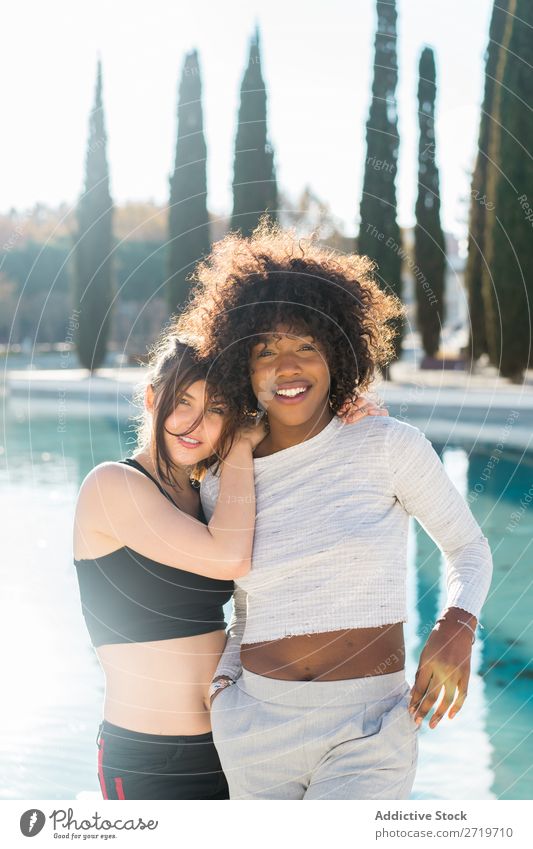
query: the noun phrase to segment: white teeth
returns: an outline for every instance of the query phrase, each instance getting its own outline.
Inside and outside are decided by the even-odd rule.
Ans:
[[[308,387],[299,387],[292,389],[280,389],[276,391],[276,394],[285,396],[289,397],[293,397],[306,391]]]
[[[188,442],[192,444],[199,444],[199,441],[185,436],[184,436],[179,437],[183,440]]]

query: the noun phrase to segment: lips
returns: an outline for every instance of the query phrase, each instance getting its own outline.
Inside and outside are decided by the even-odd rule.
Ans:
[[[190,449],[194,449],[199,447],[202,443],[199,441],[192,442],[188,442],[184,437],[178,436],[177,438],[179,443],[184,447]]]
[[[308,388],[312,385],[309,381],[305,380],[298,381],[288,382],[281,383],[275,387],[275,391],[282,389],[294,389],[302,387]]]
[[[306,398],[311,388],[311,384],[306,381],[298,381],[300,382],[284,383],[277,386],[273,396],[276,401],[282,404],[297,404]],[[292,394],[278,394],[279,390],[285,390]],[[304,391],[297,392],[298,389],[303,389]]]

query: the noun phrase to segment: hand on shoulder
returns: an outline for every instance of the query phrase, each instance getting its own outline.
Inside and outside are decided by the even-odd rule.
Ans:
[[[389,416],[387,408],[383,406],[381,402],[372,398],[368,395],[362,395],[351,401],[347,401],[339,410],[337,414],[342,419],[348,424],[352,424],[360,421],[367,416]]]

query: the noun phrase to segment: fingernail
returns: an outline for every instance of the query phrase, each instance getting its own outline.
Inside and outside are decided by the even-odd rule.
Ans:
[[[419,725],[420,725],[422,721],[422,717],[417,717],[415,720],[416,724]]]

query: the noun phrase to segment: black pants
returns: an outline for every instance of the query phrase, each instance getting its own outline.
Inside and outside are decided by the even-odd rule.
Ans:
[[[167,736],[153,735],[132,731],[112,724],[104,720],[100,726],[97,739],[98,753],[98,777],[104,799],[155,799],[159,800],[200,799],[229,799],[228,785],[210,732],[198,735]]]

